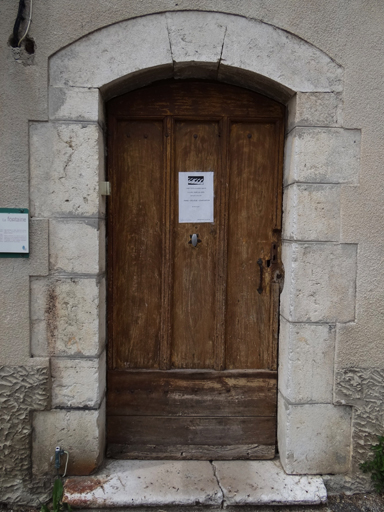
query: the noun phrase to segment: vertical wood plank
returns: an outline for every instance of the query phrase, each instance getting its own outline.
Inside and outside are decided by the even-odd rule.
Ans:
[[[282,211],[283,189],[283,183],[284,145],[284,118],[282,115],[282,119],[278,119],[275,124],[276,130],[276,160],[275,164],[277,168],[275,185],[276,201],[274,229],[279,232],[279,245],[281,245],[281,241],[280,237],[282,226]]]
[[[226,317],[226,361],[228,369],[253,368],[268,368],[270,352],[270,280],[271,276],[268,265],[275,213],[276,197],[274,185],[276,180],[275,150],[276,140],[274,123],[233,122],[231,127],[230,138],[229,204],[227,310]],[[262,267],[257,263],[260,258],[262,262]],[[262,293],[257,291],[262,286]]]
[[[164,121],[164,154],[165,184],[163,192],[163,200],[164,204],[163,211],[163,248],[162,256],[163,260],[162,279],[161,319],[160,356],[160,369],[165,370],[169,369],[171,364],[171,308],[172,301],[170,284],[172,281],[172,242],[171,231],[172,221],[171,188],[172,171],[171,173],[172,159],[173,120],[169,115]]]
[[[214,343],[216,316],[215,312],[216,300],[217,236],[217,227],[219,206],[217,201],[220,169],[220,142],[218,121],[186,121],[180,120],[175,122],[174,137],[174,188],[172,196],[174,200],[174,223],[173,236],[174,250],[173,261],[174,269],[172,325],[172,368],[214,368]],[[213,223],[178,223],[178,172],[214,171],[214,186],[215,194]],[[201,242],[195,247],[188,243],[193,233],[198,234]]]
[[[225,326],[226,304],[227,268],[227,237],[228,195],[228,189],[227,185],[228,179],[228,156],[229,124],[228,117],[224,117],[220,123],[221,153],[221,157],[220,166],[221,170],[220,174],[217,178],[218,182],[218,195],[217,199],[219,204],[218,211],[218,237],[216,287],[216,322],[214,356],[214,369],[219,371],[225,369]]]
[[[113,180],[113,232],[114,244],[112,257],[114,274],[113,285],[113,314],[115,362],[115,368],[159,368],[159,356],[161,295],[163,238],[163,192],[164,182],[163,139],[163,121],[143,120],[120,120],[117,125],[115,141],[116,167]]]

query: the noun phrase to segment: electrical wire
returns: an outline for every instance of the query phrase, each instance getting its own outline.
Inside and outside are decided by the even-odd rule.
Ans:
[[[67,470],[68,463],[69,459],[69,452],[64,450],[64,452],[67,456],[65,468],[64,473],[62,476],[62,478],[64,478],[66,474]]]
[[[33,0],[30,0],[30,4],[29,17],[27,27],[24,34],[20,40],[19,39],[18,45],[20,48],[21,43],[27,35],[29,30],[32,19],[32,8]]]
[[[22,14],[25,7],[25,0],[19,0],[19,3],[17,15],[14,25],[13,30],[13,37],[12,46],[17,44],[17,42],[19,38],[19,32],[21,21],[23,20],[23,16]]]

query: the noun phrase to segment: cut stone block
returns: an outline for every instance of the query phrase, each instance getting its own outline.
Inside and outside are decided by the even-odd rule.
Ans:
[[[278,433],[280,460],[285,471],[289,474],[334,474],[347,472],[350,464],[351,448],[351,408],[347,407],[324,404],[296,405],[289,405],[279,393],[278,418]]]
[[[287,475],[282,468],[278,460],[270,461],[250,461],[214,461],[215,472],[224,494],[225,506],[295,505],[321,504],[327,501],[327,493],[322,478],[318,476],[308,476],[300,477]]]
[[[169,35],[176,76],[187,73],[190,68],[195,62],[199,65],[194,67],[193,76],[196,77],[196,73],[200,73],[205,76],[211,71],[211,77],[216,79],[219,60],[221,55],[226,27],[227,16],[219,13],[191,12],[187,14],[184,12],[167,13],[167,19]]]
[[[78,86],[98,88],[120,78],[136,73],[142,69],[167,67],[172,67],[172,60],[165,13],[154,16],[139,17],[103,28],[84,37],[75,43],[75,48],[71,45],[55,54],[50,60],[50,86]]]
[[[288,132],[297,126],[312,126],[335,127],[340,126],[342,121],[342,99],[341,94],[331,93],[304,93],[298,92],[290,101],[288,105]]]
[[[102,460],[105,442],[105,401],[99,409],[90,411],[84,410],[57,410],[38,412],[33,414],[33,432],[32,451],[33,475],[56,474],[54,463],[55,459],[55,448],[58,446],[69,453],[67,475],[88,475],[97,469]],[[64,474],[66,455],[61,458],[60,474]]]
[[[333,395],[334,362],[335,342],[335,326],[324,324],[307,324],[299,323],[291,324],[281,317],[280,322],[279,351],[279,389],[281,393],[289,402],[297,404],[302,403],[332,403]]]
[[[253,72],[279,83],[293,91],[310,92],[333,92],[342,90],[342,68],[335,63],[324,53],[300,39],[275,27],[256,20],[228,16],[227,26],[219,72],[219,77],[224,68],[232,67]]]
[[[296,182],[319,183],[343,183],[356,184],[358,180],[360,163],[360,139],[361,135],[359,130],[347,130],[339,128],[305,128],[299,127],[292,130],[288,135],[285,150],[284,179],[285,185]]]
[[[299,240],[306,241],[339,241],[340,237],[340,185],[300,184],[295,183],[287,187],[284,192],[283,236],[283,239]]]
[[[104,111],[103,102],[98,88],[94,88],[56,87],[49,87],[49,119],[54,120],[85,121],[90,121],[99,122],[102,126],[104,123]]]
[[[223,495],[215,477],[211,464],[207,461],[176,461],[108,460],[103,468],[95,476],[87,478],[71,478],[66,480],[63,501],[74,507],[86,508],[95,507],[127,507],[148,506],[152,507],[167,506],[191,506],[202,505],[219,507],[223,499]]]
[[[31,170],[30,183],[31,216],[49,217],[74,216],[99,216],[104,214],[103,203],[99,194],[99,181],[104,179],[104,150],[103,135],[99,126],[95,124],[72,124],[32,123],[30,129],[30,142],[31,146],[30,165]]]
[[[342,185],[340,192],[340,241],[344,243],[354,243],[367,241],[366,237],[369,237],[369,233],[375,232],[376,227],[378,220],[377,214],[368,216],[367,221],[361,222],[362,217],[365,215],[365,210],[367,203],[361,186]],[[381,241],[380,245],[371,241],[378,252],[378,254],[382,254],[383,247]],[[366,247],[366,251],[372,252],[372,247]],[[376,268],[372,273],[376,275]]]
[[[95,279],[57,279],[31,279],[32,355],[37,356],[98,356],[103,350],[105,343],[105,283],[103,279],[99,281]]]
[[[104,222],[97,219],[79,220],[71,219],[62,219],[58,220],[50,220],[49,225],[50,265],[51,271],[60,272],[91,274],[97,274],[105,270],[105,226]]]
[[[30,255],[28,262],[29,269],[28,270],[29,275],[38,276],[46,276],[49,272],[49,259],[48,236],[48,219],[36,219],[32,218],[30,221],[30,232],[29,236],[30,242]]]
[[[282,257],[285,270],[285,279],[283,291],[281,295],[281,314],[288,320],[292,322],[321,322],[332,323],[353,321],[355,314],[356,278],[357,262],[357,246],[352,244],[312,243],[292,243],[284,242],[283,246]]]
[[[55,358],[51,358],[52,389],[52,407],[55,408],[63,407],[68,408],[98,408],[105,393],[105,370],[106,362],[105,352],[98,358],[87,359],[85,358],[79,359]]]

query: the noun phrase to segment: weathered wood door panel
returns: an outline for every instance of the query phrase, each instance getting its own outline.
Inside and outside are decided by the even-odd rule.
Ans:
[[[276,172],[276,127],[274,123],[260,122],[234,122],[230,125],[229,148],[229,167],[228,188],[229,192],[228,209],[228,263],[227,286],[226,331],[226,368],[271,368],[270,314],[271,304],[270,282],[271,274],[265,266],[270,259],[271,245],[274,233],[271,228],[275,223],[276,210],[272,207],[278,188]],[[263,266],[258,265],[259,258]]]
[[[276,424],[276,350],[280,263],[281,174],[284,108],[280,104],[251,92],[222,84],[169,81],[132,92],[111,101],[108,106],[108,172],[112,187],[108,208],[108,321],[109,343],[107,416],[108,452],[110,456],[133,458],[272,458],[275,452]],[[179,223],[178,172],[214,172],[214,223]],[[193,232],[201,241],[194,248],[190,242]]]
[[[113,359],[113,366],[119,368],[159,368],[158,354],[160,342],[162,265],[163,209],[164,198],[162,192],[164,186],[163,179],[163,121],[142,120],[118,120],[115,130],[115,140],[119,149],[114,156],[115,160],[114,171],[111,175],[112,187],[115,191],[113,202],[113,208],[119,215],[110,214],[110,237],[115,233],[119,236],[113,243],[113,251],[110,255],[109,266],[113,273],[114,284],[113,297],[113,337],[121,342],[114,344]],[[156,168],[159,172],[153,173]]]
[[[215,224],[205,223],[186,224],[178,222],[178,198],[177,173],[196,170],[205,172],[220,169],[221,161],[220,127],[218,121],[192,120],[174,120],[173,169],[173,238],[173,299],[171,323],[171,368],[214,368],[214,345],[216,318],[215,304],[216,298],[216,283],[218,244],[217,228]],[[199,244],[198,250],[192,250],[189,243],[192,232],[197,233],[203,242]],[[219,218],[217,200],[214,204],[214,217]],[[218,186],[216,181],[215,194],[217,198]]]

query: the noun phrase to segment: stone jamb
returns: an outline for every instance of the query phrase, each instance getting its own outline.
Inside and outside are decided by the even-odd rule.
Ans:
[[[104,201],[98,193],[98,183],[104,179],[104,142],[99,132],[82,137],[91,126],[104,128],[103,100],[163,78],[210,78],[246,87],[271,96],[287,104],[288,114],[284,172],[283,259],[286,275],[281,301],[278,440],[282,465],[288,473],[346,473],[350,468],[351,407],[333,405],[335,325],[354,320],[355,298],[356,245],[340,243],[340,188],[358,181],[360,132],[342,129],[342,68],[317,48],[286,32],[258,21],[220,13],[194,12],[172,12],[128,20],[100,30],[74,43],[50,58],[49,123],[37,123],[35,132],[31,131],[31,182],[32,216],[50,219],[50,277],[40,279],[36,286],[42,297],[54,297],[55,314],[76,324],[77,317],[72,317],[59,306],[68,301],[67,291],[60,299],[60,288],[91,279],[98,285],[104,278],[103,234],[96,235],[88,225],[97,220],[102,226],[105,215]],[[39,327],[32,336],[32,345],[40,346],[38,355],[54,357],[54,414],[57,419],[63,407],[70,434],[63,434],[63,442],[74,443],[75,461],[68,471],[73,474],[86,474],[99,463],[103,455],[105,370],[97,362],[104,352],[105,328],[102,320],[91,336],[98,338],[91,349],[83,350],[79,344],[67,344],[68,333],[56,323],[58,338],[62,334],[62,347],[37,342],[43,331],[49,333],[49,307],[37,303],[33,319]],[[64,173],[64,187],[56,194],[62,208],[55,211],[56,200],[47,205],[38,187],[47,178],[55,195],[62,175],[50,180],[37,166],[49,157],[39,154],[39,148],[49,136],[52,168]],[[76,460],[76,445],[73,434],[80,408],[93,410],[92,431],[89,435],[93,442]],[[44,410],[44,422],[36,412],[39,433],[33,449],[42,455],[36,468],[48,469],[43,459],[48,454],[47,439],[54,443],[54,433],[48,436],[50,413]],[[78,363],[100,385],[97,394],[81,393],[82,380],[72,372]],[[87,201],[81,201],[83,191],[71,166],[76,157],[81,169],[86,167]],[[59,254],[55,232],[64,238],[69,223],[74,227],[74,233],[64,254]],[[297,368],[314,368],[312,390],[305,390]],[[91,294],[90,303],[97,304],[99,320],[106,316],[105,297],[101,291],[96,298]],[[82,245],[89,234],[91,261],[76,253],[76,244]],[[338,446],[330,442],[336,429],[344,434]],[[346,270],[339,275],[330,269],[329,260]],[[115,51],[122,39],[130,52]],[[81,466],[80,459],[88,456],[94,463]],[[90,146],[94,149],[91,155],[86,153]],[[299,349],[304,339],[306,350]],[[323,418],[320,433],[318,418]],[[307,443],[303,452],[302,439]],[[268,58],[263,58],[268,47]]]

